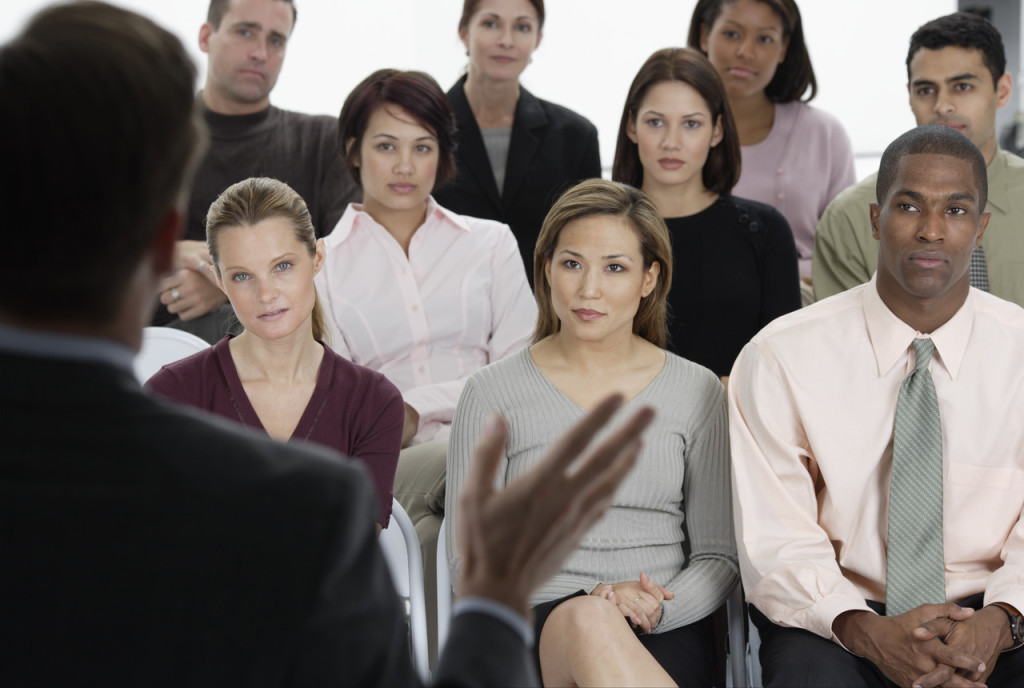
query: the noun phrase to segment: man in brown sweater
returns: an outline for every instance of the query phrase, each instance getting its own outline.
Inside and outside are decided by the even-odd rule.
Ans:
[[[225,334],[232,319],[227,299],[214,282],[205,240],[206,210],[225,187],[251,176],[269,176],[286,182],[302,196],[309,207],[318,236],[329,234],[349,202],[357,199],[358,190],[342,162],[337,143],[337,118],[290,112],[270,105],[270,94],[278,79],[297,14],[292,0],[211,0],[207,20],[200,29],[199,48],[209,56],[205,84],[199,98],[210,135],[210,147],[197,172],[191,193],[184,239],[178,242],[177,270],[160,285],[160,306],[152,323],[186,329],[213,343]]]

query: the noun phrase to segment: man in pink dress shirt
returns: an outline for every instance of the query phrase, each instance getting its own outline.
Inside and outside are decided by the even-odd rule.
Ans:
[[[746,346],[733,368],[729,388],[735,518],[743,584],[762,638],[761,658],[765,686],[990,686],[1020,686],[1024,671],[1020,611],[1024,604],[1024,384],[1024,308],[969,287],[969,256],[988,226],[985,157],[963,134],[942,125],[925,125],[900,136],[884,153],[870,219],[879,250],[877,276],[869,283],[774,321]],[[921,604],[904,613],[885,616],[888,517],[894,418],[901,383],[914,368],[914,339],[928,337],[935,348],[928,367],[936,392],[942,439],[942,553],[946,603]]]

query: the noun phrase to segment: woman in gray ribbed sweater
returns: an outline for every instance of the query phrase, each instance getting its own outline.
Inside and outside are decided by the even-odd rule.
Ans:
[[[588,180],[570,190],[554,205],[545,222],[535,252],[535,282],[539,311],[537,331],[531,348],[480,370],[468,380],[455,413],[448,455],[447,537],[453,542],[457,499],[483,419],[499,412],[510,425],[505,462],[499,471],[499,482],[510,482],[529,470],[569,425],[610,392],[622,392],[629,401],[622,412],[639,405],[650,405],[659,412],[645,435],[643,452],[634,471],[625,479],[605,517],[593,528],[559,573],[534,596],[540,669],[545,685],[712,685],[712,651],[709,615],[723,603],[738,577],[730,504],[728,436],[724,389],[716,376],[707,369],[664,351],[666,298],[671,281],[671,245],[657,209],[635,188],[600,180]],[[453,576],[459,570],[458,547],[448,547]]]

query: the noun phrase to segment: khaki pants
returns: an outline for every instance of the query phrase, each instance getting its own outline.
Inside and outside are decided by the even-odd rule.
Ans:
[[[394,484],[394,496],[406,511],[414,525],[420,542],[423,562],[430,665],[435,667],[438,650],[436,632],[436,553],[441,525],[444,515],[446,474],[447,441],[432,441],[407,448],[400,453]]]

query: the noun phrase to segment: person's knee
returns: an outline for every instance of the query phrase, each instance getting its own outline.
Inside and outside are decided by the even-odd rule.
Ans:
[[[825,686],[832,688],[869,688],[886,684],[877,671],[869,662],[853,655],[831,641],[799,629],[784,629],[775,633],[767,642],[763,635],[760,655],[764,688],[819,688]]]
[[[550,627],[559,633],[568,633],[580,638],[585,637],[593,639],[607,634],[611,631],[621,631],[629,628],[622,613],[614,603],[604,598],[592,595],[581,595],[567,600],[552,610],[545,623],[544,631]]]

